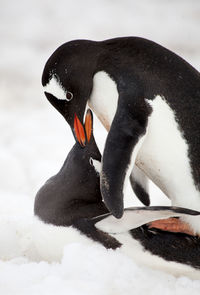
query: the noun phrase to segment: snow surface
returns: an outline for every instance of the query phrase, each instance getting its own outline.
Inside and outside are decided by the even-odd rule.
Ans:
[[[169,48],[182,56],[196,68],[200,70],[200,2],[196,0],[145,0],[135,1],[131,0],[71,1],[61,0],[56,2],[52,0],[20,0],[16,1],[0,0],[0,35],[1,39],[0,80],[0,129],[1,133],[0,156],[0,294],[68,294],[72,295],[109,294],[187,294],[191,292],[198,295],[200,291],[200,280],[192,280],[186,277],[176,277],[160,271],[156,271],[138,264],[118,251],[106,250],[102,246],[78,243],[67,244],[60,262],[51,261],[51,256],[45,258],[39,255],[31,233],[38,230],[33,216],[33,203],[35,194],[45,180],[57,172],[74,142],[71,132],[63,119],[50,105],[44,97],[40,81],[43,67],[50,54],[61,44],[71,39],[84,38],[99,40],[120,36],[136,35],[151,39]],[[159,190],[151,186],[153,196],[152,204],[168,204],[167,199]],[[102,151],[106,133],[95,119],[95,131],[97,140]],[[129,186],[127,192],[126,205],[139,205]],[[46,257],[51,245],[47,245]]]

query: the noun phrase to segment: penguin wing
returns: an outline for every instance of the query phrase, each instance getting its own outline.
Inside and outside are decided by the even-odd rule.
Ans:
[[[143,144],[147,133],[148,118],[152,111],[140,92],[140,87],[134,87],[135,83],[125,90],[121,89],[118,101],[118,106],[107,137],[103,154],[102,163],[102,168],[100,178],[100,185],[102,197],[106,206],[113,215],[118,218],[122,217],[124,210],[124,191],[137,157],[138,152]]]
[[[148,183],[149,184],[147,176],[135,165],[134,166],[130,176],[130,182],[133,190],[135,194],[138,198],[145,206],[150,206],[149,187]]]
[[[190,215],[194,217],[200,215],[200,212],[184,208],[171,206],[152,206],[150,207],[132,207],[124,209],[124,214],[121,219],[117,219],[112,215],[110,213],[99,216],[92,219],[96,228],[100,230],[108,233],[117,234],[125,232],[141,226],[145,224],[156,220],[163,219],[171,217],[181,217]]]

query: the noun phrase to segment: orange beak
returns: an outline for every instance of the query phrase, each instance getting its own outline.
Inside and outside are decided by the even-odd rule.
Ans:
[[[82,147],[84,147],[86,144],[86,140],[84,128],[77,115],[75,113],[74,124],[74,130],[77,141],[79,142]]]
[[[91,138],[92,132],[93,120],[92,111],[89,109],[88,109],[86,114],[85,121],[85,129],[87,138],[87,142],[89,143]]]

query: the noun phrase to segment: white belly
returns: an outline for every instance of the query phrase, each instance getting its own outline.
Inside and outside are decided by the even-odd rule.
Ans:
[[[188,157],[188,146],[186,141],[182,135],[176,122],[174,113],[161,96],[157,96],[153,101],[147,100],[153,109],[153,111],[148,121],[147,133],[143,144],[137,155],[136,164],[172,201],[172,205],[190,208],[193,209],[200,210],[200,193],[196,188],[193,180]]]
[[[153,101],[148,101],[152,107],[153,111],[148,121],[147,133],[142,146],[137,156],[136,163],[166,194],[169,197],[175,202],[178,201],[180,194],[195,193],[195,189],[188,157],[188,145],[178,129],[178,125],[175,119],[173,112],[165,101],[158,95]]]

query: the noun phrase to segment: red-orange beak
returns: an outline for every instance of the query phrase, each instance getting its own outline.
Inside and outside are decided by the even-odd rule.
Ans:
[[[89,109],[88,109],[85,117],[85,121],[84,125],[81,123],[77,115],[75,113],[74,122],[74,132],[76,139],[82,147],[85,147],[87,141],[89,144],[92,135],[93,127],[93,118],[92,111]]]
[[[85,130],[87,138],[87,142],[89,143],[91,138],[92,133],[93,119],[92,111],[89,109],[88,109],[86,114],[85,121]]]
[[[75,113],[74,122],[74,130],[75,136],[80,145],[83,147],[86,145],[86,139],[85,132],[84,128],[77,115]]]

